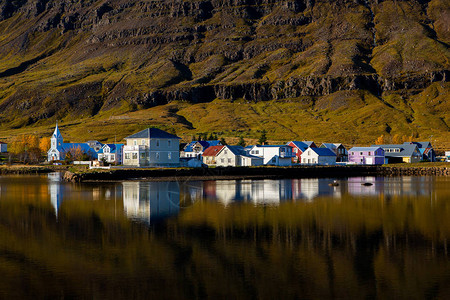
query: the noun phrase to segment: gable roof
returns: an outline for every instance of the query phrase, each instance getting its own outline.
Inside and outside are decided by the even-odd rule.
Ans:
[[[336,155],[333,151],[328,148],[321,148],[313,147],[309,147],[308,150],[310,149],[311,150],[317,154],[317,155],[322,156],[336,156]]]
[[[244,147],[240,146],[232,146],[227,145],[221,147],[228,148],[234,155],[239,156],[240,156],[252,159],[259,159],[263,160],[263,158],[258,156],[251,155],[247,153]]]
[[[241,146],[234,146],[226,145],[225,147],[229,149],[234,155],[245,155],[243,156],[247,155],[247,154],[243,147]]]
[[[265,148],[274,148],[287,147],[291,147],[292,149],[292,146],[285,144],[281,145],[258,145],[251,147],[254,148],[252,147]]]
[[[304,142],[298,141],[290,141],[292,142],[288,142],[287,145],[291,144],[291,143],[296,147],[303,151],[307,149],[310,146]]]
[[[309,146],[307,147],[311,147],[312,145],[316,146],[314,142],[315,141],[301,141],[307,145]],[[314,148],[313,146],[312,148]]]
[[[432,148],[431,142],[405,142],[402,144],[413,144],[417,145],[419,149],[424,148]]]
[[[419,147],[415,144],[387,144],[383,145],[372,145],[373,147],[378,146],[384,149],[385,151],[385,156],[396,157],[411,157],[414,152]],[[398,152],[386,152],[386,149],[400,149],[400,151]]]
[[[204,150],[210,146],[209,142],[205,141],[192,141],[184,147],[184,151],[187,152],[192,152],[195,145],[195,144],[199,143],[203,148],[203,150]]]
[[[203,157],[208,156],[216,156],[219,151],[225,146],[221,145],[218,145],[220,146],[213,146],[209,147],[204,151],[202,155]]]
[[[372,146],[374,147],[353,147],[349,150],[348,151],[360,152],[365,151],[372,151],[374,152],[381,148],[381,149],[383,148],[376,146]]]
[[[116,151],[117,150],[124,146],[124,144],[104,144],[102,148],[102,151],[106,146],[110,148],[110,153],[115,153]],[[103,152],[98,152],[101,153]]]
[[[173,135],[162,130],[157,128],[148,128],[129,136],[124,138],[127,139],[149,138],[154,138],[173,139],[180,139],[177,135]]]
[[[221,144],[220,140],[210,140],[206,141],[209,145],[210,146],[217,146],[221,145]]]

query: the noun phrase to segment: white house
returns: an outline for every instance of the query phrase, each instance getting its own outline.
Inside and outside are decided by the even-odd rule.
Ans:
[[[118,164],[122,164],[123,158],[123,150],[124,144],[104,144],[102,148],[98,152],[98,160],[102,160],[103,158],[109,163]]]
[[[7,144],[3,142],[0,142],[0,153],[4,153],[7,152]]]
[[[180,138],[157,128],[148,128],[125,138],[126,142],[127,142],[123,149],[123,165],[140,167],[145,166],[178,166],[180,153],[179,150],[179,142]]]
[[[309,164],[328,165],[332,165],[336,164],[336,154],[331,150],[327,148],[312,148],[310,147],[304,151],[301,155],[301,163],[304,164]]]
[[[232,146],[226,145],[221,148],[217,153],[215,157],[215,161],[217,166],[259,166],[263,164],[263,158],[247,154],[242,146]]]
[[[250,155],[257,156],[263,158],[263,164],[265,165],[286,166],[290,166],[292,163],[292,159],[294,156],[292,152],[292,147],[288,145],[257,145],[250,148],[249,153]]]

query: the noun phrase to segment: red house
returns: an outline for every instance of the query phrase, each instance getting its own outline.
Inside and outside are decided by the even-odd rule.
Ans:
[[[299,163],[301,160],[300,156],[308,147],[315,148],[317,148],[316,144],[312,141],[291,141],[286,144],[289,146],[291,146],[293,151],[294,157],[292,160],[293,163]]]

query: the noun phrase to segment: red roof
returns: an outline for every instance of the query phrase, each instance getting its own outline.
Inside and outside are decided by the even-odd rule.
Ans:
[[[208,156],[216,156],[219,151],[225,146],[221,145],[219,146],[211,146],[206,149],[203,153],[202,155],[203,157]]]

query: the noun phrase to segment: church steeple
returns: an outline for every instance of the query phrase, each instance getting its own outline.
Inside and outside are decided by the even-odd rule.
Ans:
[[[62,145],[63,141],[63,138],[60,132],[58,127],[58,123],[56,121],[56,126],[53,134],[51,138],[51,144],[52,148],[57,148],[57,147]]]

